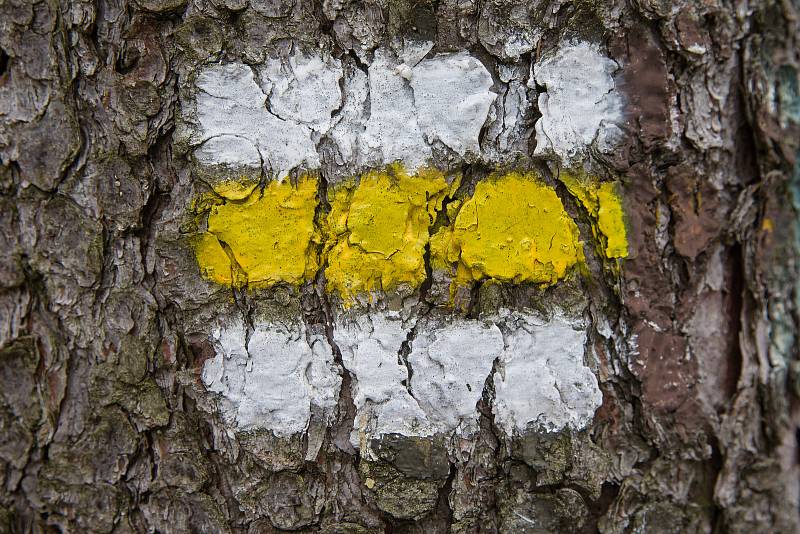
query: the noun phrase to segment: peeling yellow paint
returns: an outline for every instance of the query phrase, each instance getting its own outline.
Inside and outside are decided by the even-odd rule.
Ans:
[[[212,186],[215,193],[228,200],[243,200],[250,196],[258,185],[258,182],[251,179],[245,176],[240,180],[227,180],[216,184]]]
[[[230,285],[233,279],[234,274],[232,270],[232,265],[228,256],[215,236],[207,232],[204,232],[192,237],[192,243],[200,268],[201,275],[208,280],[221,284]]]
[[[322,250],[328,291],[341,296],[347,306],[358,296],[420,286],[426,279],[424,253],[429,244],[432,268],[449,271],[453,277],[452,289],[486,279],[500,282],[554,284],[583,259],[577,226],[567,214],[557,194],[534,173],[513,172],[493,175],[477,184],[472,198],[451,200],[444,210],[443,201],[457,189],[459,180],[449,184],[443,172],[427,168],[411,176],[399,163],[341,183],[328,189],[329,213],[320,220],[314,220],[318,199],[318,179],[305,175],[295,186],[289,182],[269,182],[262,191],[254,181],[245,178],[213,185],[214,192],[196,199],[195,210],[209,213],[207,230],[191,240],[202,276],[216,283],[236,286],[267,287],[279,282],[298,284],[314,278],[321,265],[318,250]],[[621,202],[614,182],[603,183],[562,173],[560,178],[595,220],[594,230],[610,259],[627,256],[627,243]],[[443,209],[450,223],[431,236],[432,224]]]
[[[325,255],[327,260],[326,273],[328,291],[337,292],[346,302],[353,300],[356,295],[378,291],[389,291],[403,285],[413,289],[419,286],[425,279],[424,251],[430,237],[429,230],[450,188],[442,172],[431,169],[420,170],[416,175],[410,175],[399,165],[391,165],[384,171],[373,171],[362,175],[358,184],[353,180],[338,185],[329,192],[330,212],[327,219]]]
[[[618,184],[614,182],[599,182],[585,175],[575,175],[568,172],[562,171],[558,177],[567,187],[571,194],[580,201],[594,221],[596,226],[593,230],[597,239],[602,239],[604,243],[603,252],[607,258],[624,258],[628,256],[628,243],[621,197],[618,191]]]
[[[252,287],[267,287],[279,282],[298,284],[313,277],[319,266],[315,247],[320,239],[313,220],[317,203],[317,179],[307,176],[300,179],[296,186],[287,181],[269,183],[262,192],[244,183],[223,183],[214,187],[215,192],[227,200],[212,206],[208,218],[208,231],[194,238],[195,253],[203,276],[215,282],[237,286],[247,284]],[[250,194],[243,194],[250,187]]]
[[[552,284],[565,276],[568,270],[583,258],[577,227],[567,214],[556,192],[531,173],[512,172],[502,175],[495,175],[477,184],[474,195],[463,202],[452,225],[437,232],[431,240],[431,255],[433,268],[455,268],[455,285],[462,285],[486,278],[514,283],[529,282]]]

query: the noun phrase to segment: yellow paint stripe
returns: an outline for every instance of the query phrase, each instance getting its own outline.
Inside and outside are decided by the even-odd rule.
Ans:
[[[621,196],[616,182],[600,182],[586,175],[562,171],[558,178],[565,184],[572,195],[579,200],[593,220],[595,237],[603,242],[601,249],[607,258],[624,258],[628,256],[628,244]]]
[[[227,180],[213,185],[214,192],[225,199],[230,200],[245,200],[251,195],[258,185],[258,181],[255,181],[249,177],[244,176],[239,180]]]
[[[233,279],[232,265],[228,256],[215,236],[207,232],[203,232],[195,236],[191,240],[200,269],[201,275],[205,278],[219,284],[230,285]]]
[[[288,182],[271,182],[261,191],[252,188],[246,197],[241,194],[242,189],[230,184],[215,185],[215,192],[228,199],[222,203],[212,205],[208,218],[208,231],[195,241],[195,252],[202,274],[212,281],[239,286],[246,284],[252,287],[267,287],[279,282],[299,284],[314,277],[318,268],[318,260],[314,243],[318,238],[314,217],[317,204],[317,179],[307,176],[300,179],[296,186]],[[229,196],[219,192],[235,192]]]
[[[458,211],[453,224],[437,233],[430,244],[434,268],[455,268],[455,283],[461,285],[484,279],[518,283],[531,282],[549,285],[564,277],[569,269],[582,260],[582,249],[576,225],[569,217],[554,190],[542,182],[533,173],[512,173],[497,175],[477,184],[474,195],[465,201]]]
[[[426,246],[430,245],[432,267],[450,272],[456,287],[484,279],[516,283],[529,282],[550,285],[565,277],[571,268],[583,260],[577,226],[568,216],[556,192],[534,174],[514,172],[494,175],[476,185],[474,195],[462,200],[451,199],[443,215],[449,222],[431,237],[431,230],[446,198],[453,196],[459,180],[449,183],[442,172],[429,168],[411,176],[398,164],[379,171],[372,171],[328,189],[329,213],[319,221],[314,221],[319,198],[317,178],[305,176],[295,186],[287,182],[271,182],[261,191],[245,179],[214,185],[214,193],[202,196],[195,204],[197,210],[208,212],[208,231],[195,236],[192,241],[202,277],[217,283],[236,286],[267,287],[280,282],[297,285],[314,278],[323,261],[328,291],[351,303],[358,295],[418,288],[426,278],[424,259]],[[565,183],[587,209],[604,237],[604,249],[609,257],[623,257],[628,253],[621,203],[613,183],[580,182],[576,179]]]
[[[358,184],[353,180],[335,187],[330,195],[331,211],[327,219],[326,264],[327,289],[350,301],[358,294],[392,290],[404,285],[413,290],[425,280],[424,251],[429,239],[429,230],[448,190],[448,185],[442,172],[425,169],[412,177],[399,165],[393,165],[382,171],[369,172],[362,176]]]

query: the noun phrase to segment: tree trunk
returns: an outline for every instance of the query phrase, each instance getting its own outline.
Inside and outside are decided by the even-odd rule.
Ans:
[[[800,366],[797,335],[800,322],[800,51],[797,4],[772,0],[542,2],[454,0],[0,0],[0,425],[0,532],[797,532],[800,528]]]

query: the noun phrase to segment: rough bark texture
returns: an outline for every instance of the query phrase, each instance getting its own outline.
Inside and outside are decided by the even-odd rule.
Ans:
[[[782,0],[492,1],[118,0],[0,0],[0,508],[0,532],[152,532],[796,532],[800,526],[798,323],[800,319],[800,106],[798,5]],[[307,432],[283,439],[264,431],[239,432],[224,422],[199,377],[205,361],[216,354],[207,327],[221,311],[243,315],[245,322],[274,308],[301,319],[332,341],[333,304],[318,282],[266,291],[226,288],[202,280],[187,240],[190,203],[205,190],[180,125],[193,92],[192,77],[206,64],[231,61],[253,64],[280,50],[325,48],[351,68],[363,70],[377,46],[411,33],[435,41],[434,53],[467,50],[491,71],[498,94],[542,91],[529,81],[530,66],[567,37],[599,42],[622,68],[616,81],[627,102],[623,142],[608,154],[593,154],[594,165],[621,180],[631,254],[615,268],[588,251],[586,276],[548,291],[516,286],[475,285],[464,316],[505,307],[586,304],[589,346],[603,399],[591,425],[583,430],[509,437],[498,430],[492,410],[493,384],[486,384],[478,433],[467,446],[396,437],[374,445],[379,458],[365,459],[348,442],[355,417],[350,373],[344,371],[335,422],[321,426],[314,416]],[[427,283],[416,293],[414,315],[427,316],[437,307],[436,284]],[[584,235],[592,233],[579,206],[562,186],[556,189]],[[537,145],[535,104],[525,121],[529,156]],[[474,182],[491,170],[466,163],[462,171]],[[523,163],[547,174],[548,158],[536,156]],[[511,55],[504,44],[521,36],[527,44]],[[323,161],[323,179],[337,178],[336,165]],[[488,126],[481,133],[481,144],[499,143]]]

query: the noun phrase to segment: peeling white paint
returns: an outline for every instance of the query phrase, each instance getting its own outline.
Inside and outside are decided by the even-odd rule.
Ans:
[[[479,153],[478,135],[487,117],[489,108],[497,95],[490,91],[493,81],[490,74],[480,61],[465,52],[452,54],[441,54],[429,59],[424,60],[414,67],[410,82],[413,92],[419,124],[429,143],[439,140],[461,156],[468,152]]]
[[[253,165],[255,161],[253,146],[257,149],[266,167],[283,177],[293,168],[300,166],[319,167],[319,160],[309,127],[290,121],[283,120],[267,110],[266,95],[256,82],[252,69],[248,66],[236,63],[223,65],[216,65],[205,70],[198,76],[197,116],[201,129],[201,140],[206,144],[194,154],[200,162],[206,164]],[[243,142],[235,143],[236,138],[241,138]],[[212,141],[222,136],[223,141]]]
[[[526,71],[522,66],[505,66],[501,64],[497,66],[500,80],[506,85],[505,91],[500,94],[491,107],[489,114],[490,118],[482,146],[484,157],[500,163],[509,163],[520,157],[525,157],[529,152],[529,141],[534,129],[532,117],[532,103],[528,97],[528,89],[524,82]]]
[[[505,339],[506,347],[500,360],[500,365],[494,375],[495,397],[493,408],[496,422],[508,435],[519,434],[532,430],[555,432],[568,428],[582,429],[590,423],[596,410],[602,404],[602,396],[596,377],[584,363],[585,328],[579,324],[575,325],[559,315],[545,323],[534,316],[514,313],[508,316],[505,325]]]
[[[329,131],[333,121],[332,113],[342,105],[342,96],[339,83],[343,76],[341,62],[333,58],[324,59],[318,56],[292,55],[286,62],[279,59],[268,59],[261,73],[261,87],[268,96],[270,110],[276,115],[284,120],[297,122],[306,125],[313,130],[322,133]]]
[[[460,320],[450,323],[426,322],[416,334],[408,360],[413,370],[411,385],[412,393],[425,413],[431,426],[441,433],[456,432],[461,435],[469,435],[477,430],[478,415],[477,404],[483,393],[487,377],[491,374],[494,361],[501,356],[504,348],[503,337],[497,325],[474,320]]]
[[[410,436],[427,436],[455,433],[466,436],[477,430],[478,413],[476,406],[483,393],[486,379],[491,373],[493,362],[503,351],[503,338],[497,326],[476,321],[426,322],[414,337],[407,367],[400,357],[400,351],[412,328],[395,314],[380,312],[339,322],[335,331],[334,339],[342,354],[344,366],[353,374],[354,401],[357,411],[352,441],[355,446],[365,447],[371,438],[394,433]]]
[[[221,408],[226,419],[240,429],[265,428],[280,436],[287,436],[306,431],[309,423],[313,405],[323,414],[325,424],[332,423],[342,378],[336,372],[331,348],[323,337],[309,335],[301,324],[290,325],[268,322],[257,323],[247,342],[245,327],[241,320],[235,319],[217,328],[211,336],[217,356],[205,362],[201,377],[207,389],[221,395]]]
[[[203,164],[241,165],[255,167],[261,164],[282,177],[295,167],[318,168],[321,162],[316,143],[326,132],[338,148],[339,165],[371,166],[401,161],[412,171],[428,163],[432,154],[432,145],[438,140],[463,157],[469,152],[479,154],[478,137],[496,95],[490,91],[493,79],[482,63],[467,53],[442,54],[427,60],[422,59],[431,49],[431,42],[414,42],[402,49],[399,59],[389,48],[377,49],[367,74],[354,68],[348,74],[338,59],[296,54],[286,59],[269,59],[259,68],[260,76],[257,81],[251,67],[237,63],[209,67],[198,76],[196,110],[200,130],[196,158]]]
[[[535,82],[547,89],[538,96],[539,110],[543,116],[535,124],[537,144],[535,154],[555,153],[565,163],[571,163],[583,157],[593,143],[602,153],[611,150],[617,143],[622,133],[620,126],[624,119],[622,109],[622,97],[616,90],[612,74],[619,68],[616,63],[601,53],[597,45],[584,42],[565,42],[551,55],[533,65],[529,87],[534,88]]]
[[[493,82],[491,76],[482,63],[467,53],[443,54],[421,61],[413,67],[396,59],[387,50],[378,50],[369,71],[371,111],[364,138],[367,149],[381,152],[380,161],[385,164],[400,160],[409,168],[415,169],[424,164],[431,155],[431,144],[439,140],[463,157],[468,152],[479,153],[478,137],[496,94],[490,91]]]
[[[456,434],[466,437],[476,431],[479,418],[477,404],[482,397],[487,379],[491,374],[495,383],[496,396],[493,407],[498,425],[510,435],[533,431],[558,431],[567,428],[580,429],[589,424],[602,399],[596,377],[583,362],[585,331],[559,316],[547,322],[529,314],[507,313],[488,321],[453,319],[445,321],[424,319],[416,328],[406,366],[399,354],[413,327],[394,313],[376,312],[337,323],[333,339],[341,351],[344,365],[353,376],[354,398],[357,412],[352,440],[355,446],[365,447],[373,437],[394,433],[410,436],[424,436]],[[500,367],[492,376],[495,360]]]
[[[477,406],[489,377],[494,380],[495,398],[492,407],[498,426],[510,436],[532,431],[558,432],[566,428],[581,429],[589,424],[602,401],[597,379],[584,362],[585,328],[559,316],[547,321],[528,314],[506,312],[489,320],[446,319],[421,319],[411,340],[407,363],[399,354],[415,325],[392,312],[375,312],[337,320],[333,339],[341,352],[343,364],[351,374],[356,415],[351,439],[355,447],[367,449],[371,439],[392,433],[420,437],[455,434],[466,438],[477,430],[479,418]],[[216,330],[212,336],[217,355],[205,363],[201,379],[209,390],[219,394],[223,415],[240,429],[266,428],[281,436],[306,431],[314,405],[325,415],[325,424],[333,420],[341,380],[335,369],[331,348],[323,337],[308,336],[304,327],[265,322],[257,324],[245,347],[245,328],[238,319]]]
[[[208,138],[195,152],[195,157],[200,161],[232,166],[261,167],[262,161],[258,146],[248,138],[240,135],[230,134],[221,134]]]
[[[334,331],[334,341],[341,351],[344,366],[353,374],[353,396],[357,411],[354,432],[351,440],[356,447],[364,447],[370,438],[386,434],[397,433],[409,436],[428,436],[434,433],[417,401],[411,396],[403,383],[408,377],[407,368],[401,363],[398,353],[412,326],[404,323],[399,315],[390,313],[375,313],[370,315],[362,315],[338,322]]]
[[[345,72],[343,87],[343,103],[335,124],[328,133],[328,137],[334,142],[338,149],[335,159],[335,163],[342,168],[352,168],[357,162],[359,154],[359,142],[366,126],[369,97],[368,77],[361,69],[351,68]]]
[[[505,84],[499,101],[491,74],[481,62],[466,51],[443,54],[424,59],[433,46],[428,40],[397,45],[397,54],[389,48],[377,48],[367,73],[328,55],[292,55],[287,58],[271,58],[257,68],[258,78],[250,66],[236,63],[210,66],[197,77],[196,115],[199,128],[191,140],[200,146],[195,155],[202,164],[261,166],[283,177],[293,168],[319,169],[323,157],[317,144],[326,133],[335,146],[333,163],[352,170],[401,161],[412,171],[429,162],[439,142],[463,158],[472,154],[485,161],[501,163],[526,152],[530,126],[524,120],[531,108],[523,81],[525,76],[508,66],[498,65],[498,78]],[[591,146],[602,152],[612,151],[622,134],[622,98],[615,88],[613,76],[618,64],[603,55],[597,45],[581,42],[565,42],[552,54],[533,66],[528,87],[545,86],[537,99],[542,116],[536,123],[537,155],[552,153],[570,164],[586,156]],[[490,141],[482,151],[478,136],[488,121]],[[519,41],[519,51],[524,51],[530,43]]]
[[[413,93],[407,81],[398,69],[400,63],[389,50],[380,49],[375,52],[375,58],[369,68],[370,112],[362,142],[364,158],[367,162],[389,163],[400,160],[411,169],[415,169],[424,164],[431,156],[431,148],[423,139],[416,112]]]

